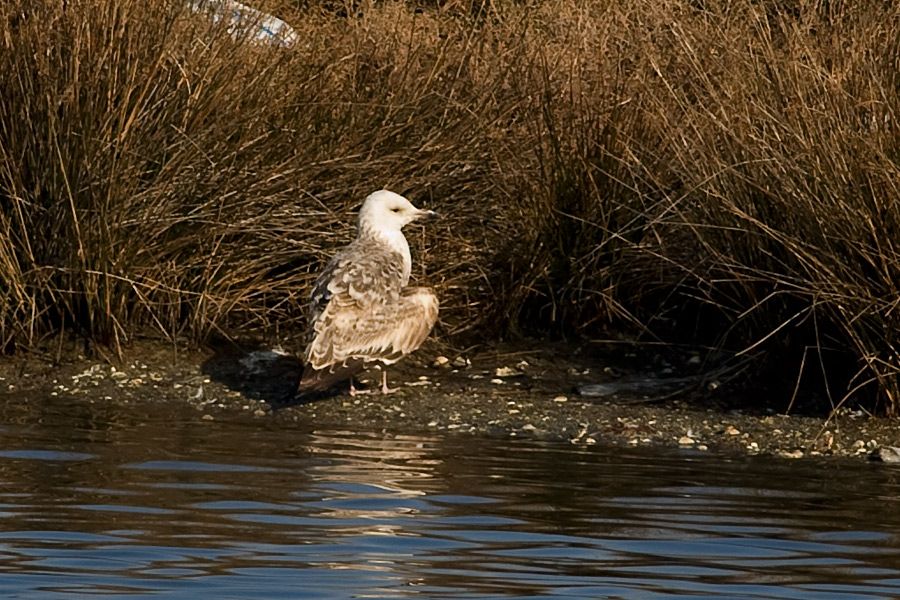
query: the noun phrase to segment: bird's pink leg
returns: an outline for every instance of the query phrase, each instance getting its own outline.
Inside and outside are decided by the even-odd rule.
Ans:
[[[353,378],[351,376],[350,381],[349,395],[352,397],[371,394],[373,393],[373,390],[365,389],[358,389],[354,386],[353,382]]]
[[[387,383],[387,379],[386,370],[382,370],[382,394],[385,395],[393,393],[397,391],[397,389],[388,388]]]

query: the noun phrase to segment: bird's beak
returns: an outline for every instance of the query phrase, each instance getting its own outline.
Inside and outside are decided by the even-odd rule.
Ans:
[[[435,211],[429,210],[422,210],[420,209],[416,216],[416,220],[429,221],[437,219],[440,216]]]

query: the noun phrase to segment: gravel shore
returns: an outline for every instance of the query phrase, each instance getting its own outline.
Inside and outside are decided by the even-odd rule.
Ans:
[[[669,384],[689,381],[668,365],[655,365],[656,372],[643,374],[632,366],[610,366],[609,360],[573,347],[519,344],[454,355],[428,349],[388,371],[390,385],[398,391],[385,397],[377,390],[381,374],[374,369],[361,378],[374,389],[353,397],[345,394],[299,403],[290,396],[301,371],[296,357],[263,346],[185,351],[154,342],[133,345],[121,360],[101,361],[75,357],[55,365],[41,359],[6,359],[0,366],[0,387],[7,407],[41,402],[48,396],[82,402],[187,408],[186,413],[202,420],[256,419],[271,427],[358,427],[395,433],[442,432],[463,435],[541,438],[579,444],[680,447],[689,451],[768,455],[790,459],[818,456],[892,457],[890,448],[900,446],[900,428],[894,420],[872,417],[860,411],[843,410],[829,416],[782,414],[775,408],[738,409],[728,399],[727,390],[712,381],[703,386],[704,393],[672,394]],[[589,397],[578,390],[594,392]]]

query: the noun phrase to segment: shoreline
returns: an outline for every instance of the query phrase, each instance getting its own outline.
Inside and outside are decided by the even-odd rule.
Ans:
[[[729,405],[721,389],[707,394],[653,401],[636,394],[620,393],[605,397],[586,397],[574,392],[578,386],[628,380],[628,368],[604,366],[604,358],[582,356],[574,346],[551,345],[534,348],[521,343],[487,348],[466,356],[443,359],[431,347],[388,369],[389,384],[398,391],[385,397],[377,391],[352,397],[345,394],[293,405],[284,400],[299,376],[299,361],[288,354],[274,353],[264,347],[184,350],[159,342],[137,342],[127,349],[122,361],[103,361],[74,356],[55,364],[33,357],[0,360],[0,384],[6,409],[13,405],[33,406],[47,396],[71,401],[186,408],[183,413],[204,421],[250,418],[278,427],[292,427],[299,423],[335,427],[353,427],[359,424],[393,433],[440,433],[541,439],[587,445],[664,447],[731,455],[766,455],[789,459],[830,456],[866,458],[884,448],[900,446],[900,430],[894,420],[843,410],[831,416],[785,415],[771,409],[742,410]],[[377,387],[381,375],[373,369],[360,381]],[[883,459],[890,460],[892,453],[887,449]]]

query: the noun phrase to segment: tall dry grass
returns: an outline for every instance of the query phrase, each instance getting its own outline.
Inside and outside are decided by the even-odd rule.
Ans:
[[[666,33],[667,51],[650,54],[651,63],[664,89],[648,113],[667,133],[667,168],[682,186],[677,195],[671,195],[671,211],[663,227],[690,233],[693,260],[677,260],[692,292],[721,313],[723,327],[715,343],[757,354],[797,378],[816,378],[834,406],[859,390],[880,395],[890,409],[897,409],[900,366],[900,149],[900,35],[900,11],[894,3],[799,2],[795,11],[773,12],[770,3],[747,3],[674,21]]]
[[[301,44],[280,50],[239,40],[173,1],[106,0],[32,3],[21,0],[0,10],[0,341],[7,350],[30,346],[63,329],[114,345],[148,328],[170,337],[201,339],[213,331],[246,328],[299,329],[309,285],[323,259],[353,234],[353,213],[364,195],[388,186],[446,214],[443,223],[423,234],[411,231],[419,278],[440,288],[444,334],[524,328],[592,335],[624,327],[665,341],[708,344],[761,365],[783,365],[790,384],[822,382],[835,404],[846,396],[879,398],[890,411],[900,403],[898,141],[899,8],[887,2],[737,0],[729,3],[652,0],[534,3],[259,3],[294,25]]]
[[[511,50],[480,47],[470,26],[462,22],[439,34],[434,19],[418,18],[398,5],[354,22],[311,14],[303,24],[303,46],[290,53],[231,39],[223,27],[215,27],[177,5],[113,1],[23,4],[8,13],[0,86],[11,91],[0,100],[4,248],[0,264],[7,287],[1,326],[3,346],[30,345],[62,325],[106,342],[120,341],[147,324],[172,337],[184,333],[200,337],[223,326],[296,325],[311,277],[324,256],[352,234],[353,214],[364,194],[383,186],[395,187],[428,204],[434,198],[459,198],[453,224],[468,224],[468,248],[451,242],[455,252],[471,254],[499,225],[479,226],[473,191],[489,178],[497,150],[480,130],[494,105],[494,73]],[[450,276],[459,290],[469,290],[473,278],[488,281],[481,265],[447,265],[434,277]]]

